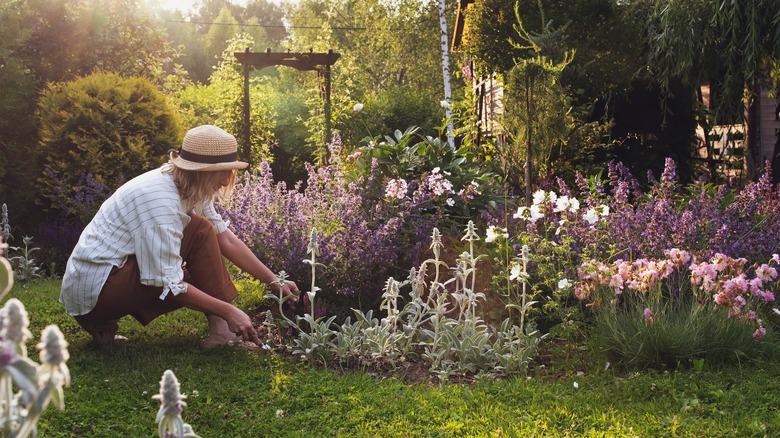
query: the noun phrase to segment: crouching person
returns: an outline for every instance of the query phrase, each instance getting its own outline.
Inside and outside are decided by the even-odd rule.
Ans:
[[[67,263],[60,298],[66,309],[98,344],[126,343],[128,339],[117,334],[119,319],[129,314],[145,326],[158,316],[184,307],[203,312],[209,322],[209,336],[200,343],[204,348],[260,341],[249,316],[230,303],[238,294],[223,261],[223,256],[257,279],[270,285],[277,294],[282,286],[284,294],[297,294],[296,284],[289,281],[280,286],[275,275],[228,228],[214,208],[215,198],[227,195],[234,187],[237,170],[246,168],[248,164],[237,160],[237,141],[232,135],[215,126],[205,125],[187,131],[180,151],[170,151],[170,161],[161,167],[138,176],[121,186],[102,206],[83,232]]]

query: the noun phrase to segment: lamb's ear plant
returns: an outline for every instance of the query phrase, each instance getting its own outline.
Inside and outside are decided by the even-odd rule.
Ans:
[[[469,250],[460,255],[455,267],[451,269],[441,258],[442,241],[438,228],[433,230],[431,247],[433,257],[424,261],[418,269],[412,269],[407,279],[400,282],[391,277],[386,281],[379,310],[386,315],[380,319],[374,316],[373,311],[363,312],[353,308],[355,319],[347,318],[343,324],[331,330],[335,316],[326,319],[314,317],[314,301],[318,289],[315,282],[317,261],[316,231],[312,231],[309,251],[311,257],[304,261],[312,267],[312,289],[307,293],[312,313],[307,313],[293,325],[300,330],[294,341],[293,353],[306,360],[328,364],[332,358],[343,364],[396,369],[415,355],[428,366],[431,373],[444,381],[455,375],[491,376],[524,373],[543,336],[532,330],[513,325],[508,318],[497,328],[492,328],[478,315],[477,307],[485,298],[485,293],[475,291],[477,263],[483,256],[474,254],[474,242],[479,239],[473,223],[469,223],[463,240],[469,241]],[[401,307],[402,289],[410,287],[409,298]],[[310,331],[302,330],[301,320],[305,320]],[[523,308],[527,309],[533,303],[526,301]],[[453,275],[445,280],[444,275],[448,271]],[[431,280],[426,280],[432,267]]]
[[[0,348],[0,436],[19,438],[36,434],[36,424],[50,401],[59,409],[64,409],[64,396],[63,387],[70,385],[70,375],[66,362],[69,358],[67,343],[59,329],[53,325],[47,326],[42,333],[41,341],[37,346],[40,350],[41,365],[28,358],[26,349],[23,344],[29,337],[27,312],[20,301],[14,298],[8,301],[1,311]]]
[[[10,258],[10,262],[14,269],[14,276],[21,282],[28,281],[41,276],[39,272],[40,268],[33,257],[33,253],[40,249],[36,247],[32,247],[32,242],[33,238],[30,236],[24,236],[22,246],[14,247],[9,247],[9,249],[19,254]]]
[[[336,334],[329,328],[335,319],[335,315],[323,321],[323,317],[315,319],[315,304],[316,294],[319,289],[316,285],[316,267],[321,264],[317,263],[316,258],[319,253],[319,246],[316,228],[312,228],[307,252],[311,258],[302,260],[311,266],[311,283],[310,290],[306,293],[310,306],[310,313],[305,313],[298,321],[303,320],[308,323],[310,329],[309,333],[301,329],[300,325],[296,324],[299,331],[299,335],[295,342],[294,354],[301,355],[311,361],[320,360],[324,363],[328,363],[334,346],[332,340]]]
[[[151,398],[160,400],[161,405],[156,417],[156,421],[158,424],[158,433],[160,438],[200,438],[194,431],[190,424],[184,423],[181,413],[186,403],[184,400],[186,396],[180,393],[180,385],[174,373],[170,370],[166,370],[163,374],[160,384],[160,392]]]

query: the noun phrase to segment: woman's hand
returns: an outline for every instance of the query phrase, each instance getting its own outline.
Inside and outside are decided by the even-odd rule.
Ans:
[[[298,300],[299,291],[295,282],[289,280],[285,280],[283,285],[280,281],[275,281],[269,284],[270,289],[272,290],[275,295],[278,295],[281,287],[282,296],[284,297],[292,295],[289,299],[293,304],[297,304]]]
[[[248,315],[236,307],[231,305],[232,309],[226,313],[223,317],[227,323],[230,331],[240,337],[245,341],[250,341],[260,345],[260,340],[251,320]]]

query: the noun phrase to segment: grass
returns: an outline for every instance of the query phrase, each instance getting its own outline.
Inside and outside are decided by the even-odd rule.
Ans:
[[[94,345],[58,301],[59,281],[43,280],[22,286],[17,284],[9,296],[19,298],[27,308],[35,337],[48,324],[58,324],[70,344],[72,384],[66,391],[66,410],[47,409],[38,425],[40,437],[153,437],[156,433],[155,416],[160,403],[150,397],[159,392],[159,381],[165,369],[172,369],[181,383],[181,391],[189,397],[182,416],[201,437],[300,437],[329,436],[448,437],[452,436],[489,437],[519,436],[658,437],[780,436],[780,368],[768,361],[715,369],[705,366],[683,371],[630,373],[605,367],[604,359],[589,359],[582,346],[561,344],[546,368],[538,368],[527,378],[459,384],[410,384],[394,378],[373,377],[363,372],[337,372],[317,369],[304,363],[263,351],[251,352],[229,349],[203,350],[198,346],[207,329],[203,315],[184,310],[160,318],[145,328],[129,319],[122,319],[120,332],[131,338],[128,346],[101,348]],[[244,296],[238,305],[251,310],[260,298]],[[34,347],[38,339],[29,341],[30,356],[37,360]]]

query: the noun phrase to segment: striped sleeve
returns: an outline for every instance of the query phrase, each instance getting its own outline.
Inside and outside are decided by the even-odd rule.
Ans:
[[[227,225],[219,214],[217,213],[213,202],[202,205],[202,215],[210,221],[214,227],[216,233],[219,234],[227,230]]]
[[[134,237],[137,257],[140,273],[140,280],[142,284],[164,288],[159,299],[164,299],[170,291],[176,295],[186,292],[186,285],[182,283],[183,279],[182,260],[180,256],[180,249],[183,233],[169,225],[146,225],[138,229]]]

